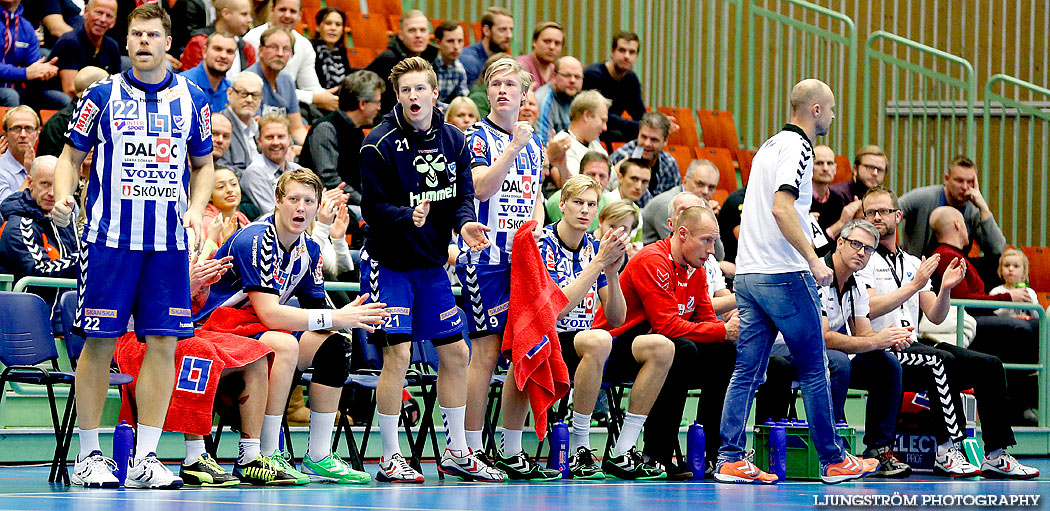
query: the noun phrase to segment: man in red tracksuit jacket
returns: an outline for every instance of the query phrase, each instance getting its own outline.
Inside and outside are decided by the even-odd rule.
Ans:
[[[671,465],[688,388],[701,388],[698,417],[706,431],[706,460],[716,460],[720,441],[718,435],[724,398],[735,363],[735,346],[731,343],[737,339],[739,322],[736,317],[724,324],[716,315],[710,302],[703,263],[712,254],[719,235],[717,220],[710,208],[694,205],[679,212],[672,220],[674,228],[670,237],[647,246],[630,260],[619,279],[627,305],[626,321],[621,327],[609,330],[615,339],[605,374],[606,381],[633,381],[639,369],[640,350],[639,341],[657,334],[674,345],[674,356],[666,379],[645,422],[644,453],[666,467],[669,478],[688,476],[685,468]],[[603,310],[598,310],[594,327],[610,329]],[[627,432],[632,413],[628,413],[623,430]],[[639,397],[635,391],[632,401]]]

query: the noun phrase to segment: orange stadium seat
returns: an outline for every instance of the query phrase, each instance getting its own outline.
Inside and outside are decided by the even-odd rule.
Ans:
[[[39,113],[41,122],[41,126],[48,121],[53,115],[57,113],[57,110],[40,110]]]
[[[377,15],[395,16],[400,17],[403,12],[403,6],[401,0],[368,0],[367,3],[370,14]],[[358,0],[349,0],[357,4]]]
[[[680,174],[684,175],[685,172],[688,166],[694,158],[693,150],[687,146],[673,145],[668,144],[664,147],[664,151],[670,153],[675,159],[678,164]]]
[[[359,0],[326,0],[325,5],[329,7],[337,7],[348,13],[359,13],[361,12]]]
[[[746,188],[750,173],[752,161],[757,151],[742,149],[737,152],[738,162],[740,167],[741,181]]]
[[[670,107],[658,107],[657,110],[662,113],[675,120],[679,127],[678,131],[669,135],[667,143],[675,145],[682,145],[690,147],[696,147],[700,145],[695,122],[692,112],[688,108]]]
[[[482,28],[480,22],[472,22],[471,25],[474,36],[474,41],[480,41],[482,38]]]
[[[712,200],[716,201],[719,205],[723,204],[729,195],[730,191],[723,189],[716,189],[716,190],[712,198]]]
[[[722,147],[728,149],[735,155],[739,149],[739,139],[731,111],[705,110],[697,110],[703,138],[703,144],[707,147]]]
[[[836,173],[834,179],[834,183],[844,182],[852,179],[852,169],[849,157],[844,155],[839,155],[835,157],[836,167]]]
[[[1029,274],[1031,287],[1037,291],[1050,292],[1050,247],[1030,246],[1021,248],[1022,252],[1029,258]]]
[[[696,147],[695,152],[696,158],[708,160],[715,164],[719,171],[720,177],[717,188],[730,192],[737,189],[737,177],[732,154],[728,149],[715,147]]]
[[[350,66],[357,68],[364,68],[376,58],[380,52],[373,48],[361,47],[349,47],[346,49]]]
[[[351,30],[351,35],[354,47],[366,47],[383,51],[388,45],[387,21],[385,17],[380,17],[368,14],[354,13],[348,13],[348,24]]]
[[[400,21],[401,15],[395,15],[389,14],[385,17],[387,17],[389,30],[392,32],[398,32],[400,29]]]
[[[302,0],[302,5],[300,21],[296,26],[296,31],[303,33],[309,32],[311,34],[316,30],[316,16],[321,8],[321,4],[320,0]]]

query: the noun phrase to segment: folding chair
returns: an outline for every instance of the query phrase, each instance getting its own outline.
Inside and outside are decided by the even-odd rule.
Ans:
[[[842,155],[835,156],[836,168],[836,173],[832,184],[852,180],[852,169],[849,157]]]
[[[671,107],[657,107],[658,111],[675,120],[679,126],[679,130],[668,137],[667,143],[673,145],[681,145],[691,147],[695,147],[700,145],[695,122],[692,111],[687,108]]]
[[[347,12],[347,22],[351,30],[351,35],[354,47],[367,47],[382,51],[386,48],[389,42],[387,28],[387,20],[385,16]]]

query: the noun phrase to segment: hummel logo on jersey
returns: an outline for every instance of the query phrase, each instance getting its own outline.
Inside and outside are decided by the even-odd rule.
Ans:
[[[444,155],[439,153],[435,155],[431,154],[421,155],[416,156],[413,162],[417,172],[424,176],[426,186],[430,188],[437,187],[439,183],[437,175],[438,172],[445,172],[446,168],[446,160]]]

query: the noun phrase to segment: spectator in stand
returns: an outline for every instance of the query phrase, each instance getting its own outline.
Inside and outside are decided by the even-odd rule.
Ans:
[[[60,37],[66,33],[81,28],[85,22],[81,14],[84,2],[75,2],[71,0],[33,0],[25,4],[24,18],[30,22],[32,26],[40,29],[43,34],[42,48],[51,48]]]
[[[602,187],[603,192],[598,199],[597,211],[601,212],[608,202],[607,194],[604,190],[609,178],[610,171],[608,157],[604,152],[594,151],[588,151],[580,161],[580,174],[586,175],[596,180]],[[547,222],[552,223],[558,221],[562,218],[562,213],[559,207],[561,200],[561,190],[559,189],[552,194],[545,202],[545,208],[547,215]],[[596,215],[587,231],[592,232],[599,228],[599,217]],[[633,224],[623,232],[633,232],[634,226]]]
[[[1029,297],[1028,301],[1032,303],[1039,303],[1037,294],[1029,285],[1029,260],[1023,252],[1014,248],[1008,248],[1000,257],[997,275],[1003,280],[1004,284],[991,289],[990,294],[1007,293],[1010,289],[1019,288],[1025,290]],[[1004,308],[995,310],[995,314],[999,316],[1016,317],[1023,319],[1030,319],[1036,316],[1030,312]]]
[[[731,192],[722,205],[718,216],[721,238],[725,251],[725,257],[722,261],[736,264],[735,261],[737,251],[743,201],[746,193],[746,187]]]
[[[614,165],[628,158],[638,158],[647,161],[653,177],[649,185],[649,192],[655,196],[675,187],[679,182],[681,176],[677,161],[671,154],[663,150],[666,145],[671,128],[671,119],[659,112],[646,112],[641,118],[636,139],[629,142],[615,151],[610,157],[610,162]],[[614,187],[618,184],[614,181],[609,184]]]
[[[220,112],[232,123],[232,134],[229,148],[218,162],[230,168],[240,177],[246,167],[258,154],[256,139],[259,133],[258,124],[255,118],[260,108],[260,104],[263,96],[263,80],[257,74],[241,72],[233,79],[230,87],[227,91],[229,103],[226,109]]]
[[[56,203],[53,192],[54,172],[57,156],[43,156],[32,160],[26,189],[7,197],[0,205],[0,214],[5,220],[0,237],[0,273],[11,273],[18,279],[25,276],[76,278],[79,251],[75,226],[71,224],[64,227],[57,226],[50,218],[50,213]],[[54,294],[48,298],[53,302]]]
[[[667,207],[673,199],[681,192],[689,192],[704,199],[710,208],[711,199],[717,187],[719,180],[719,172],[717,167],[711,162],[707,160],[693,160],[687,168],[679,185],[661,193],[652,198],[641,212],[642,224],[642,242],[648,244],[665,238],[671,234],[667,220],[671,217]],[[718,242],[716,246],[716,259],[723,250]],[[644,123],[641,132],[645,131]],[[712,211],[718,211],[712,206]]]
[[[555,68],[555,76],[553,80],[535,91],[540,108],[539,119],[536,134],[543,144],[547,144],[552,135],[566,129],[570,121],[569,111],[573,98],[580,93],[583,75],[582,63],[571,55],[559,58]]]
[[[610,200],[628,199],[635,203],[636,207],[640,208],[645,206],[651,198],[646,196],[649,181],[652,173],[645,165],[643,160],[637,159],[629,159],[616,166],[619,182],[618,188],[610,192]]]
[[[560,24],[550,21],[540,22],[533,31],[532,40],[532,53],[519,56],[516,60],[534,77],[533,88],[539,88],[553,79],[555,63],[561,55],[564,43],[564,31]]]
[[[361,204],[359,161],[360,148],[365,136],[363,128],[373,125],[379,110],[380,98],[385,88],[385,82],[372,71],[360,70],[344,78],[340,91],[340,110],[329,114],[310,131],[299,160],[300,165],[314,170],[328,189],[335,188],[341,183],[345,184],[343,191],[349,194],[347,203],[357,206]]]
[[[498,53],[512,54],[511,45],[513,37],[514,20],[509,10],[494,6],[487,9],[480,20],[482,32],[481,40],[463,49],[460,59],[466,71],[468,83],[472,83],[482,76],[488,59]]]
[[[845,195],[835,192],[832,184],[836,174],[837,166],[833,150],[825,145],[814,146],[813,199],[810,209],[811,215],[815,216],[819,225],[827,237],[832,240],[836,239],[843,226],[855,217],[860,209],[860,200],[847,199]]]
[[[27,181],[28,174],[27,169],[36,157],[35,148],[39,136],[40,120],[33,108],[23,105],[8,110],[3,116],[2,125],[4,132],[4,136],[0,141],[1,145],[6,145],[6,149],[0,157],[0,201],[22,189],[23,183]]]
[[[216,161],[224,157],[230,146],[232,134],[232,124],[230,120],[224,116],[216,115],[212,115],[212,122],[213,148],[213,157]]]
[[[316,16],[317,28],[313,40],[314,50],[316,54],[315,71],[322,88],[331,89],[338,87],[345,77],[352,71],[346,51],[346,13],[338,7],[326,7],[318,12]]]
[[[868,145],[861,148],[855,157],[851,180],[832,185],[830,189],[833,194],[838,194],[843,205],[850,205],[855,214],[859,207],[860,202],[869,189],[882,185],[887,175],[888,169],[888,158],[882,148],[876,145]]]
[[[600,208],[598,219],[599,227],[594,234],[596,238],[604,237],[606,233],[621,227],[627,232],[638,233],[640,225],[640,213],[638,208],[632,201],[624,199],[620,200],[611,200],[606,192],[602,197],[607,200],[606,206]],[[627,252],[628,258],[632,257],[644,247],[641,242],[633,240]]]
[[[418,56],[429,62],[433,63],[437,57],[439,52],[436,46],[429,44],[430,36],[430,29],[429,20],[423,12],[418,10],[409,10],[402,13],[399,32],[390,39],[387,49],[382,52],[365,68],[375,73],[385,81],[389,78],[390,73],[396,64],[408,57]],[[380,112],[384,114],[390,111],[396,103],[396,92],[392,87],[388,87],[383,94]]]
[[[206,207],[203,216],[203,225],[207,228],[207,239],[214,243],[214,247],[206,246],[201,253],[208,254],[217,249],[231,236],[238,230],[251,222],[243,212],[238,210],[241,200],[241,191],[238,179],[230,169],[223,167],[217,167],[215,171],[214,186],[210,202]]]
[[[41,85],[30,82],[45,82],[57,75],[56,59],[41,58],[39,43],[35,29],[23,15],[24,8],[20,0],[1,0],[0,5],[0,16],[5,26],[3,51],[0,55],[0,106],[10,107],[26,104],[38,109],[59,109],[70,103],[70,98],[60,91],[46,90]]]
[[[205,58],[199,65],[185,71],[181,74],[202,89],[209,98],[210,107],[212,112],[220,112],[225,109],[228,103],[228,97],[227,90],[230,85],[226,77],[232,62],[237,59],[237,47],[235,37],[230,33],[217,31],[208,36],[206,42]]]
[[[535,93],[530,89],[526,94],[526,99],[524,104],[519,111],[519,120],[527,122],[535,128],[535,126],[539,116],[539,105]]]
[[[52,115],[43,125],[39,139],[37,150],[37,156],[49,155],[60,156],[65,143],[65,133],[68,129],[69,122],[77,101],[73,101]],[[108,77],[107,72],[97,67],[89,66],[77,72],[75,76],[74,83],[76,98],[79,99],[85,90],[97,81]]]
[[[470,98],[461,96],[453,99],[449,104],[446,110],[445,117],[446,122],[455,126],[465,133],[469,127],[481,119],[481,117],[477,107]]]
[[[116,0],[90,0],[85,9],[83,26],[62,35],[55,44],[50,57],[57,57],[60,83],[54,83],[48,86],[53,89],[59,88],[72,98],[76,95],[74,83],[78,70],[88,66],[99,67],[111,75],[121,72],[121,51],[117,41],[107,35],[114,25],[117,8]]]
[[[288,160],[288,152],[291,142],[289,123],[286,117],[280,114],[272,113],[261,116],[258,122],[259,130],[258,143],[260,154],[256,156],[242,174],[240,183],[243,195],[258,208],[262,216],[270,215],[276,205],[274,191],[278,180],[285,172],[302,168],[299,164]]]
[[[639,126],[639,121],[645,113],[645,106],[641,93],[641,83],[633,68],[637,58],[640,44],[638,35],[632,32],[621,31],[614,34],[612,40],[612,51],[610,60],[589,65],[583,74],[583,89],[598,89],[603,95],[612,100],[609,130],[604,138],[610,141],[629,141],[636,137]],[[623,119],[624,112],[634,120]]]
[[[215,23],[217,13],[214,4],[214,0],[187,0],[186,11],[186,16],[187,26],[191,34],[197,30],[202,29]]]
[[[487,117],[490,111],[490,106],[487,95],[487,88],[483,78],[485,73],[482,73],[481,77],[474,83],[469,92],[468,97],[474,102],[478,109],[481,118]],[[484,69],[487,71],[489,67],[498,61],[503,58],[511,58],[511,55],[504,53],[498,53],[491,56],[485,63]]]
[[[559,187],[571,177],[579,174],[581,160],[587,152],[593,151],[608,154],[597,138],[605,131],[609,101],[596,91],[584,91],[573,99],[570,109],[571,122],[565,131],[560,132],[552,139],[548,148],[551,167],[551,177],[555,185]]]
[[[469,92],[469,85],[465,69],[459,59],[464,45],[465,37],[463,27],[453,20],[446,20],[435,29],[435,36],[439,53],[432,64],[438,79],[439,102],[444,103],[450,103],[454,98],[467,96]]]
[[[908,253],[927,255],[933,252],[939,242],[934,235],[931,215],[934,209],[943,206],[950,206],[961,212],[965,221],[965,227],[971,238],[959,247],[965,253],[975,240],[987,258],[994,257],[996,262],[1006,246],[1006,241],[977,183],[977,170],[973,161],[964,156],[957,156],[951,160],[945,173],[943,185],[932,185],[912,190],[900,197],[899,201],[905,224],[901,237],[901,245]]]
[[[234,76],[256,62],[256,48],[242,39],[252,27],[251,8],[250,0],[214,0],[216,14],[215,23],[203,28],[193,31],[180,58],[182,69],[189,69],[195,67],[203,60],[207,37],[214,32],[226,32],[235,35],[237,50],[237,57],[231,63],[227,76]]]
[[[272,26],[287,29],[294,37],[285,70],[291,77],[296,88],[295,95],[299,102],[314,106],[323,111],[333,111],[338,109],[338,100],[335,88],[325,89],[320,84],[315,69],[316,56],[313,46],[307,38],[295,30],[301,14],[301,0],[274,0],[270,12],[269,22],[254,28],[245,35],[245,40],[261,50],[262,35]]]
[[[263,115],[276,113],[286,117],[290,124],[291,133],[295,144],[302,145],[307,133],[295,92],[295,84],[290,74],[285,70],[292,55],[292,33],[283,27],[275,27],[264,32],[260,40],[262,44],[260,54],[260,60],[245,71],[259,75],[264,81],[260,111]]]

